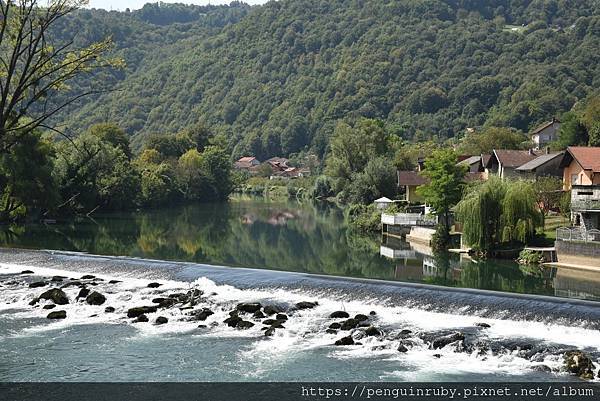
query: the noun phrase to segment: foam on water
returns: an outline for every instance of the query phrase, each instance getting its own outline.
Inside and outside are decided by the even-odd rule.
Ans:
[[[525,358],[516,351],[497,354],[456,352],[450,347],[433,350],[419,338],[413,337],[414,346],[405,353],[396,351],[401,341],[393,336],[356,338],[362,344],[345,347],[331,347],[335,340],[351,333],[326,334],[325,329],[333,321],[327,317],[332,311],[345,310],[352,316],[359,313],[377,312],[372,318],[373,324],[392,334],[406,328],[416,333],[424,332],[476,330],[478,338],[489,342],[519,339],[532,343],[584,349],[597,358],[600,353],[600,337],[596,330],[539,321],[489,318],[466,314],[464,310],[437,312],[410,304],[396,305],[385,297],[369,296],[309,289],[267,288],[241,289],[231,285],[218,284],[204,276],[191,282],[160,279],[161,287],[153,289],[146,286],[154,278],[150,272],[120,273],[116,276],[94,272],[95,277],[105,280],[87,288],[99,291],[108,299],[102,306],[87,305],[83,300],[75,301],[79,288],[74,286],[63,289],[71,301],[68,305],[57,305],[53,310],[43,310],[42,306],[51,302],[41,301],[36,308],[28,305],[32,299],[53,286],[31,289],[26,284],[40,277],[64,276],[78,278],[82,273],[52,268],[5,263],[0,263],[1,288],[0,295],[0,311],[7,320],[38,318],[41,323],[10,331],[7,336],[33,336],[51,332],[57,335],[70,326],[97,324],[123,324],[136,328],[138,338],[189,334],[195,337],[246,338],[249,345],[240,352],[239,360],[253,367],[244,374],[252,378],[260,378],[268,371],[284,365],[310,350],[323,350],[331,358],[350,360],[376,358],[403,368],[382,373],[381,379],[427,380],[427,375],[459,374],[463,372],[520,375],[541,363],[557,371],[563,362],[558,355],[549,355],[535,362]],[[237,330],[222,323],[239,302],[260,302],[264,304],[292,305],[301,301],[318,301],[318,307],[294,311],[282,329],[278,329],[273,337],[264,337],[260,322],[254,319],[255,326],[247,330]],[[204,293],[198,307],[208,307],[215,313],[204,322],[187,321],[186,312],[174,307],[148,314],[149,323],[134,323],[126,317],[127,309],[135,306],[152,305],[152,299],[176,292],[184,292],[197,288]],[[50,311],[65,310],[68,318],[51,322],[44,319]],[[168,324],[156,325],[152,323],[159,315],[169,318]],[[488,329],[474,329],[475,323],[489,323]],[[34,270],[34,276],[18,275],[24,269]],[[103,313],[106,306],[115,307],[115,313]],[[121,280],[115,284],[108,284],[108,280]],[[205,324],[207,328],[198,328],[198,323]]]

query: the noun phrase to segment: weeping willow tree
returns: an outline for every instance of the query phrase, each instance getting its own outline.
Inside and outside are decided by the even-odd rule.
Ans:
[[[463,239],[466,244],[481,250],[489,250],[503,243],[518,241],[516,242],[526,243],[535,233],[536,228],[542,224],[542,215],[536,203],[534,189],[531,183],[523,181],[503,181],[496,177],[492,177],[488,181],[470,189],[456,207],[457,218],[463,225]]]

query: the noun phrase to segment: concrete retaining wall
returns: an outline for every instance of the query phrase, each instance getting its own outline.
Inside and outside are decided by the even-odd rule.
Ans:
[[[555,244],[558,261],[559,263],[579,265],[598,268],[600,269],[600,242],[588,242],[566,241],[556,241]]]

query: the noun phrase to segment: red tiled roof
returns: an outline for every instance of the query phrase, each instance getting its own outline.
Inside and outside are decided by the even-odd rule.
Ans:
[[[418,172],[414,171],[397,171],[398,185],[401,186],[417,186],[426,184],[429,181],[425,177],[421,176]]]
[[[568,147],[567,151],[581,166],[585,170],[590,170],[595,173],[600,171],[600,147]]]
[[[243,157],[239,159],[238,162],[244,163],[245,162],[250,162],[256,159],[256,157]]]
[[[526,150],[494,150],[494,154],[495,154],[500,164],[501,164],[505,167],[511,168],[515,168],[520,166],[534,159],[539,156],[539,155],[532,151]]]

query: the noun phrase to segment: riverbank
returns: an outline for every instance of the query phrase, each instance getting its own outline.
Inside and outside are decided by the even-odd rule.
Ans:
[[[350,376],[362,380],[469,380],[473,379],[516,380],[568,380],[573,377],[563,371],[563,354],[572,349],[584,350],[596,361],[600,356],[600,344],[595,339],[600,309],[595,303],[571,305],[533,297],[513,297],[421,286],[248,269],[235,269],[197,264],[38,251],[4,250],[0,253],[2,344],[4,370],[0,374],[4,380],[16,379],[11,370],[32,352],[28,343],[51,337],[56,345],[35,353],[46,361],[31,368],[20,380],[134,380],[143,367],[154,366],[144,380],[209,380],[217,375],[223,380],[332,380],[349,380]],[[58,370],[45,371],[45,364],[82,356],[78,340],[88,349],[76,372],[63,363]],[[92,332],[104,346],[117,348],[110,361],[105,351],[84,341]],[[62,288],[68,303],[39,297],[51,288]],[[93,291],[106,299],[99,305],[87,299]],[[47,314],[65,310],[66,319],[46,319]],[[105,367],[100,376],[97,369],[85,370],[90,365]],[[86,296],[77,298],[83,288],[92,291]],[[119,363],[128,363],[128,371],[123,373]],[[144,360],[126,358],[133,352]],[[352,371],[341,367],[352,362]],[[31,283],[47,283],[37,288]],[[51,310],[43,308],[57,303]]]

